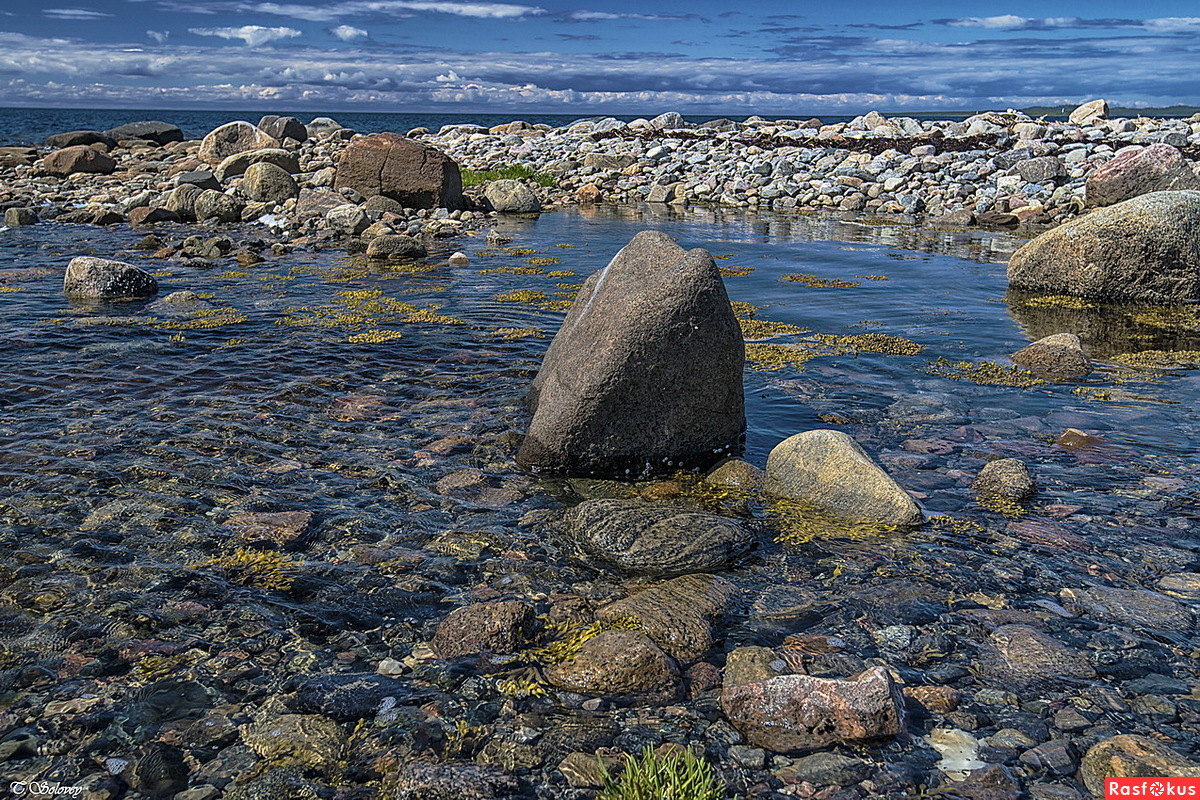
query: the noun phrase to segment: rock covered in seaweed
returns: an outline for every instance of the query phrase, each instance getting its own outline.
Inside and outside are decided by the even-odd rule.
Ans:
[[[672,470],[678,465],[713,462],[739,445],[745,424],[742,378],[745,345],[713,256],[701,249],[686,251],[660,231],[645,231],[636,235],[605,268],[587,279],[549,349],[529,393],[533,416],[517,460],[532,470],[557,473],[616,475]]]

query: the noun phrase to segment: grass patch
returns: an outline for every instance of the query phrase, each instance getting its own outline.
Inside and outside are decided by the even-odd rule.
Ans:
[[[613,777],[604,761],[599,761],[603,786],[597,800],[720,800],[724,795],[724,790],[717,776],[707,762],[681,747],[662,747],[658,751],[646,745],[640,756],[634,756],[626,760],[618,777]]]
[[[502,179],[513,179],[517,180],[532,179],[538,186],[551,187],[556,185],[557,180],[554,176],[544,173],[539,173],[527,166],[518,164],[509,166],[496,170],[480,171],[468,170],[460,168],[461,183],[464,188],[479,185],[491,181]]]

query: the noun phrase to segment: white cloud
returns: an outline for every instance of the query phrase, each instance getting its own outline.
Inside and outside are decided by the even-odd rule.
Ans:
[[[670,15],[635,13],[620,13],[585,10],[577,10],[568,13],[565,18],[569,21],[580,22],[607,21],[609,20],[630,19],[656,21],[679,20],[692,16],[690,15]]]
[[[283,16],[310,21],[322,22],[374,14],[403,18],[421,12],[485,19],[515,19],[546,14],[546,9],[540,7],[513,3],[491,2],[465,2],[458,0],[350,0],[332,6],[314,6],[292,3],[259,2],[239,5],[242,10]]]
[[[1151,32],[1167,33],[1186,32],[1200,32],[1200,18],[1171,17],[1173,18],[1166,18],[1149,19],[1144,21],[1144,27]]]
[[[348,25],[340,25],[331,29],[330,33],[342,41],[350,41],[360,38],[365,38],[369,36],[368,31]]]
[[[71,8],[52,8],[43,10],[44,16],[55,19],[72,20],[87,20],[111,17],[114,15],[108,13],[85,9]]]
[[[161,31],[147,30],[145,33],[148,38],[152,39],[159,44],[162,44],[166,42],[170,35],[168,31]]]
[[[255,25],[248,25],[239,27],[201,28],[190,28],[188,32],[203,36],[213,36],[228,39],[241,39],[249,46],[258,46],[276,40],[301,36],[301,31],[292,28],[282,27],[267,27]]]

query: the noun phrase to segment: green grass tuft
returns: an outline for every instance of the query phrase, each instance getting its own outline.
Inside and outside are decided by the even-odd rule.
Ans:
[[[673,749],[665,753],[655,751],[647,745],[640,756],[631,757],[624,764],[619,778],[615,779],[601,761],[601,774],[604,783],[597,800],[720,800],[724,795],[723,787],[707,762],[683,748]]]
[[[489,181],[501,179],[531,179],[540,186],[549,187],[556,185],[557,180],[554,176],[543,173],[538,173],[528,166],[518,164],[508,166],[498,170],[482,171],[475,171],[460,168],[461,181],[464,188],[479,185]]]

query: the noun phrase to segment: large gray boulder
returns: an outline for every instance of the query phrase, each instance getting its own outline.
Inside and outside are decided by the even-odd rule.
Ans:
[[[661,231],[645,231],[635,236],[606,267],[587,279],[549,348],[528,396],[533,416],[517,461],[535,471],[573,474],[622,475],[672,471],[681,465],[710,464],[738,447],[745,428],[743,389],[744,346],[739,326],[712,256],[705,249],[684,250]]]
[[[307,141],[308,135],[307,128],[296,117],[286,117],[274,115],[266,115],[261,118],[257,126],[261,130],[279,141],[289,138],[301,142]]]
[[[1051,230],[1026,243],[1010,257],[1008,277],[1011,288],[1045,294],[1067,294],[1103,302],[1179,303],[1200,297],[1200,191],[1165,191],[1146,194],[1090,213]]]
[[[718,571],[749,550],[753,537],[737,521],[701,511],[653,505],[636,500],[596,499],[582,502],[566,514],[567,531],[586,555],[627,574],[665,576]]]
[[[541,207],[536,195],[524,184],[518,180],[508,179],[500,179],[488,183],[484,189],[484,197],[494,211],[505,213],[532,213],[540,211]]]
[[[915,501],[845,433],[833,430],[813,430],[794,435],[782,442],[769,453],[764,489],[770,494],[801,501],[850,521],[879,523],[890,526],[905,527],[919,524],[923,519],[922,511]]]
[[[105,135],[116,141],[135,139],[147,140],[162,145],[184,140],[183,132],[178,126],[160,121],[141,121],[121,125],[103,132]]]
[[[1087,178],[1085,192],[1086,204],[1091,207],[1106,206],[1155,191],[1200,189],[1200,180],[1180,151],[1170,145],[1159,143],[1144,147],[1129,147],[1119,151],[1113,159],[1090,173]]]
[[[263,161],[251,164],[243,177],[242,189],[251,201],[281,203],[298,195],[299,188],[292,176],[283,168],[275,164]]]
[[[64,278],[64,294],[69,297],[101,299],[133,299],[150,297],[158,292],[157,283],[153,276],[135,266],[119,261],[87,256],[75,257],[69,262]]]
[[[342,152],[338,161],[334,189],[352,188],[366,197],[385,195],[410,208],[443,208],[457,209],[462,206],[461,177],[457,163],[442,151],[391,132],[368,135],[353,143]]]
[[[214,172],[214,176],[220,181],[224,181],[232,177],[245,173],[252,164],[263,162],[274,164],[292,175],[300,173],[299,161],[295,154],[283,149],[275,148],[263,148],[234,154],[227,157],[220,163]]]

